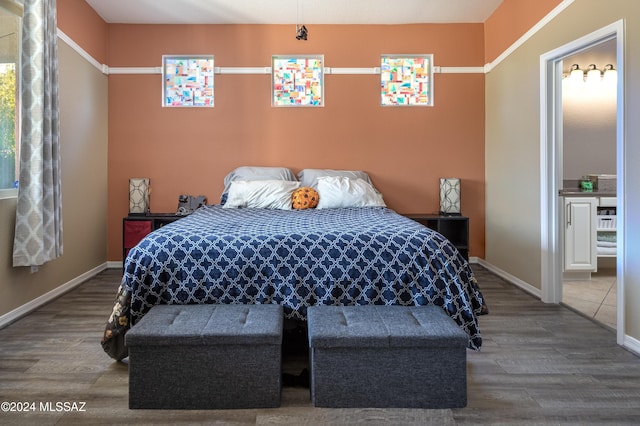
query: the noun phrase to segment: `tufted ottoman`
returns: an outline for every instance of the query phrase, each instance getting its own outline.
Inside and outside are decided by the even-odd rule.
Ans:
[[[314,306],[308,308],[308,325],[311,371],[311,395],[314,405],[320,407],[352,407],[441,408],[465,407],[467,402],[466,357],[467,335],[439,306],[372,306]]]
[[[281,354],[283,311],[280,305],[159,305],[152,308],[125,336],[129,352],[129,408],[178,409],[216,409],[276,407],[280,406],[281,380]]]

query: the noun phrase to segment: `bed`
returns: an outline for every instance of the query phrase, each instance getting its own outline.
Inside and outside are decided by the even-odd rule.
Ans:
[[[235,197],[233,179],[225,179],[224,205],[205,206],[188,216],[148,234],[125,258],[123,277],[101,342],[104,350],[113,358],[119,360],[128,356],[123,336],[156,304],[190,304],[209,303],[260,304],[275,303],[283,306],[286,318],[305,322],[307,306],[316,305],[384,304],[389,305],[440,305],[469,336],[469,349],[480,349],[482,342],[477,316],[486,312],[486,304],[469,265],[452,244],[438,233],[387,208],[375,192],[369,194],[374,201],[355,206],[352,199],[346,205],[302,209],[254,207],[252,203],[233,209]],[[315,185],[321,202],[332,198],[320,182],[307,183],[302,175],[294,186]],[[339,176],[335,178],[353,186],[352,177]],[[291,197],[288,189],[281,198]],[[345,205],[343,196],[337,203]]]

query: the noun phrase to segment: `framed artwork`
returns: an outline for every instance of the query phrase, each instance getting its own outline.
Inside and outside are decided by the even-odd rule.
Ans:
[[[183,55],[175,56],[163,55],[163,64],[162,68],[163,80],[163,107],[214,107],[214,55],[195,56],[191,55]]]
[[[322,55],[315,55],[311,56],[272,56],[272,107],[287,107],[291,106],[302,107],[319,107],[324,106],[324,59]]]
[[[433,54],[426,55],[381,55],[381,106],[433,106]]]

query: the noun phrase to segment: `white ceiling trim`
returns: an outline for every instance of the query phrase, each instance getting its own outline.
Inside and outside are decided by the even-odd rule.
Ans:
[[[523,35],[492,62],[485,65],[485,72],[488,73],[509,56],[527,41],[575,1],[576,0],[564,0],[550,12],[528,31]]]
[[[104,74],[108,74],[109,67],[106,65],[101,63],[94,58],[86,51],[67,35],[57,27],[57,36],[67,44],[77,53]]]
[[[362,68],[324,67],[324,75],[367,75],[380,74],[380,67]],[[271,74],[273,68],[269,67],[215,67],[214,74],[241,74],[245,75],[250,74]],[[106,67],[106,74],[162,74],[162,67]],[[434,73],[451,74],[474,74],[472,73],[485,74],[484,67],[446,67],[434,66]]]

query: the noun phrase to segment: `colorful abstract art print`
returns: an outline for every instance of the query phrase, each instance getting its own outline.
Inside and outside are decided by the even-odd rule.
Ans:
[[[170,107],[214,107],[214,58],[211,54],[204,56],[163,56],[163,106]]]
[[[381,60],[381,106],[433,106],[433,55],[382,55]]]
[[[300,107],[313,107],[324,106],[324,60],[322,54],[312,56],[272,56],[272,106],[279,107],[295,106]]]

